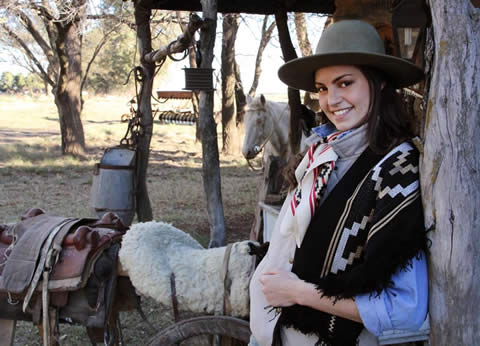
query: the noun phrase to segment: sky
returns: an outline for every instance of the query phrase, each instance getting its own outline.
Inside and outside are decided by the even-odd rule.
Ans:
[[[253,16],[242,16],[236,42],[236,58],[240,68],[243,85],[246,92],[250,89],[253,81],[256,56],[260,40],[263,16]],[[283,63],[281,50],[276,29],[264,53],[261,67],[262,72],[257,90],[257,93],[287,93],[286,87],[278,78],[277,73],[278,69]],[[165,90],[182,90],[184,86],[184,74],[183,67],[188,67],[188,60],[186,59],[179,62],[172,62],[169,71],[166,82],[161,84],[166,85]],[[214,52],[215,55],[213,64],[214,72],[214,85],[217,90],[220,90],[220,70],[222,27],[221,14],[217,23],[217,37]],[[307,26],[308,36],[314,50],[323,28],[325,18],[317,16],[307,16]],[[25,74],[28,72],[19,67],[3,61],[5,59],[0,52],[0,74],[6,71],[16,74],[22,72]],[[295,32],[291,32],[291,36],[298,53]],[[269,19],[273,21],[273,16]]]

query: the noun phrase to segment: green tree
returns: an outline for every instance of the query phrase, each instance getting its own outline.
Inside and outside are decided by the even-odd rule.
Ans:
[[[25,78],[25,88],[31,91],[36,90],[40,90],[44,88],[44,84],[41,78],[37,74],[33,73],[29,73]]]
[[[130,43],[135,41],[135,32],[125,26],[120,26],[110,34],[109,40],[98,54],[94,65],[92,65],[87,79],[85,87],[90,90],[96,93],[107,94],[125,90],[128,86],[124,85],[129,73],[133,66],[133,62],[135,54],[135,46]],[[103,29],[96,28],[86,35],[85,44],[86,53],[90,50],[94,51],[96,44],[96,39]],[[84,61],[84,64],[88,63]]]
[[[14,82],[14,75],[10,72],[3,72],[1,76],[0,83],[0,90],[5,91],[9,91],[13,90]]]
[[[103,17],[102,21],[97,21],[94,27],[85,35],[84,46],[84,56],[93,56],[98,46],[98,37],[102,37],[107,33],[109,33],[108,39],[105,43],[101,51],[97,53],[94,63],[90,67],[85,86],[87,90],[102,94],[108,94],[122,92],[129,90],[133,91],[133,75],[129,80],[128,85],[125,85],[130,72],[135,66],[139,64],[139,60],[136,50],[136,45],[132,44],[136,39],[136,31],[129,25],[116,25],[118,20]],[[153,49],[164,46],[169,43],[172,39],[180,34],[179,28],[177,26],[165,24],[166,18],[160,18],[157,20],[152,20],[151,27],[156,36],[152,41],[152,45]],[[156,81],[158,82],[167,72],[170,59],[167,59],[161,69],[157,70]],[[85,60],[82,63],[86,71],[89,61]],[[116,14],[116,18],[120,15]],[[158,18],[158,15],[153,17]]]
[[[14,80],[14,87],[17,92],[19,91],[23,91],[25,87],[26,83],[25,82],[25,78],[23,74],[22,73],[18,73],[20,74],[15,75]]]

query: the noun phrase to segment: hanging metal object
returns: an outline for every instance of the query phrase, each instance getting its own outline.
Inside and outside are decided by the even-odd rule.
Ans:
[[[428,20],[424,2],[424,0],[402,0],[398,1],[394,1],[393,5],[392,22],[396,55],[409,60],[423,68],[423,59],[422,55],[423,51],[423,47],[425,40],[425,32]]]
[[[210,68],[182,68],[185,72],[185,86],[184,90],[201,91],[210,91],[214,90],[213,87],[213,73],[214,69]]]
[[[126,226],[130,225],[133,219],[135,212],[135,174],[136,152],[130,148],[119,146],[121,147],[108,148],[105,152],[100,162],[95,165],[91,194],[90,203],[99,219],[107,212],[115,212]]]

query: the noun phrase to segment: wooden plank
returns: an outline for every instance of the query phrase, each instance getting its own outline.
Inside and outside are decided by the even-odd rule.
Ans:
[[[0,346],[12,346],[13,344],[15,334],[16,322],[15,320],[8,320],[0,319]]]
[[[162,90],[158,90],[156,91],[158,99],[159,98],[170,99],[191,99],[192,97],[192,91],[176,91],[170,90],[172,91]]]

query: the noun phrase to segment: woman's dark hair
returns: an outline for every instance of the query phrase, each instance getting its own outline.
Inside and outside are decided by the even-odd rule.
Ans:
[[[406,107],[401,95],[396,89],[388,78],[379,71],[370,67],[358,66],[368,81],[370,94],[370,103],[367,115],[369,147],[376,153],[383,154],[387,152],[400,143],[414,136],[413,127],[413,114],[407,111]]]

